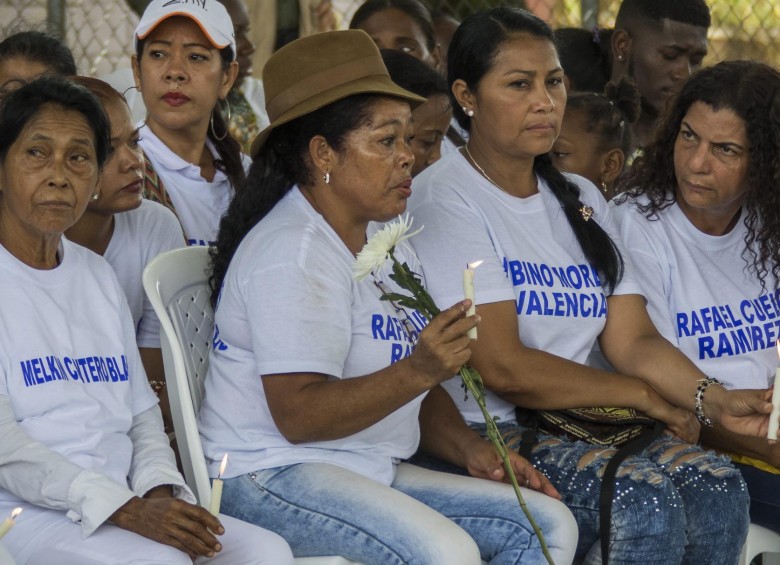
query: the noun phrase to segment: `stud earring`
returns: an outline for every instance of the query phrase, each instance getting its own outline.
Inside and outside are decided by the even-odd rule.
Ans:
[[[330,170],[326,170],[325,174],[323,176],[323,181],[327,184],[331,183],[330,182]]]
[[[462,108],[462,109],[465,114],[469,117],[473,117],[474,115],[474,111],[472,110],[467,109],[464,105]]]
[[[620,63],[624,62],[624,56],[619,54],[617,58]]]
[[[99,193],[96,193],[92,195],[92,200],[95,201],[99,199]]]

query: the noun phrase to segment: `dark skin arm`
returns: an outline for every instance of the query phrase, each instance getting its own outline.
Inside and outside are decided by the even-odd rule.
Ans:
[[[519,338],[518,320],[513,300],[477,306],[477,313],[481,318],[478,341],[473,342],[471,365],[479,371],[486,386],[508,402],[528,408],[549,409],[596,406],[619,406],[632,407],[666,423],[673,432],[687,441],[695,441],[698,433],[698,424],[690,413],[668,403],[647,383],[640,379],[617,373],[610,373],[586,366],[524,345]]]
[[[162,353],[160,348],[139,348],[140,355],[145,372],[149,381],[154,381],[165,382],[165,376],[163,364]],[[173,431],[173,429],[170,406],[168,398],[167,387],[163,387],[159,393],[159,403],[162,414],[165,432]]]
[[[476,317],[465,318],[465,310],[470,302],[464,301],[441,313],[421,332],[414,352],[407,358],[372,374],[348,379],[328,379],[326,375],[307,373],[264,375],[262,380],[269,408],[275,423],[284,437],[292,443],[338,439],[354,434],[374,424],[436,385],[452,376],[470,357],[469,340],[465,333],[479,322]]]
[[[466,424],[450,396],[441,386],[435,386],[423,401],[419,417],[421,429],[420,450],[467,470],[471,476],[485,479],[510,482],[502,461],[491,442],[484,440]],[[545,476],[535,469],[531,463],[515,452],[509,451],[509,458],[519,485],[541,492],[559,500],[561,496]]]
[[[605,357],[621,372],[639,377],[652,385],[668,402],[690,411],[694,411],[697,380],[706,377],[691,360],[659,334],[646,311],[643,297],[637,295],[614,296],[608,299],[609,313],[606,326],[600,338],[600,344]],[[710,385],[703,396],[704,415],[735,433],[758,437],[766,437],[768,426],[767,414],[771,411],[771,405],[768,401],[767,390],[736,390],[728,391],[720,385]]]
[[[193,559],[199,556],[212,557],[223,548],[211,531],[219,535],[224,534],[224,529],[218,519],[203,508],[173,497],[172,488],[166,484],[151,489],[143,498],[134,497],[113,513],[108,520],[126,530],[134,532],[144,537],[176,548],[186,553]]]
[[[768,441],[763,438],[750,437],[733,433],[718,426],[711,428],[703,428],[701,436],[702,444],[719,451],[734,453],[763,461],[775,467],[780,468],[780,441]]]

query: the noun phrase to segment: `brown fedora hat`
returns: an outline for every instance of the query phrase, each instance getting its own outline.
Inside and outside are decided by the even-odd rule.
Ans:
[[[406,90],[392,82],[376,45],[363,30],[343,30],[319,33],[295,40],[274,53],[263,68],[263,81],[267,113],[271,123],[257,135],[252,144],[250,154],[255,157],[274,128],[349,96],[364,93],[377,93],[400,98],[408,101],[413,109],[426,100]]]

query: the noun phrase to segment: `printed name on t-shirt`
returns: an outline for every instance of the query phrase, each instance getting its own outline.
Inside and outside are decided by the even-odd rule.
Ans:
[[[698,344],[698,356],[699,360],[738,355],[773,347],[780,336],[780,315],[779,290],[753,299],[746,299],[734,306],[729,304],[708,306],[676,314],[677,332],[678,338],[695,337]]]
[[[26,387],[41,385],[49,382],[62,381],[78,381],[84,383],[114,383],[128,381],[128,366],[126,357],[122,354],[119,358],[115,357],[90,356],[77,358],[50,356],[29,359],[20,362],[24,383]]]
[[[411,312],[403,320],[387,314],[373,314],[371,320],[371,332],[374,340],[395,341],[391,345],[390,363],[392,364],[410,355],[414,347],[418,335],[427,324],[425,317],[415,310]]]
[[[187,238],[187,246],[205,246],[212,247],[216,246],[217,242],[215,241],[208,241],[200,239],[191,239]]]
[[[597,271],[589,265],[584,264],[563,266],[550,266],[545,264],[519,260],[511,260],[505,257],[502,262],[505,273],[514,286],[531,286],[542,287],[519,290],[516,309],[518,315],[530,315],[568,317],[606,317],[607,311],[606,299]],[[550,288],[573,289],[549,291],[543,289]],[[591,293],[583,289],[594,289]]]

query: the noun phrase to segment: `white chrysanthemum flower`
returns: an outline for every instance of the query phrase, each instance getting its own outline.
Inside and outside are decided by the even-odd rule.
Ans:
[[[389,222],[373,236],[369,240],[358,254],[352,269],[353,280],[361,281],[373,272],[381,270],[391,253],[398,244],[422,231],[422,227],[409,234],[413,221],[408,213],[404,216],[399,216],[396,221]]]

